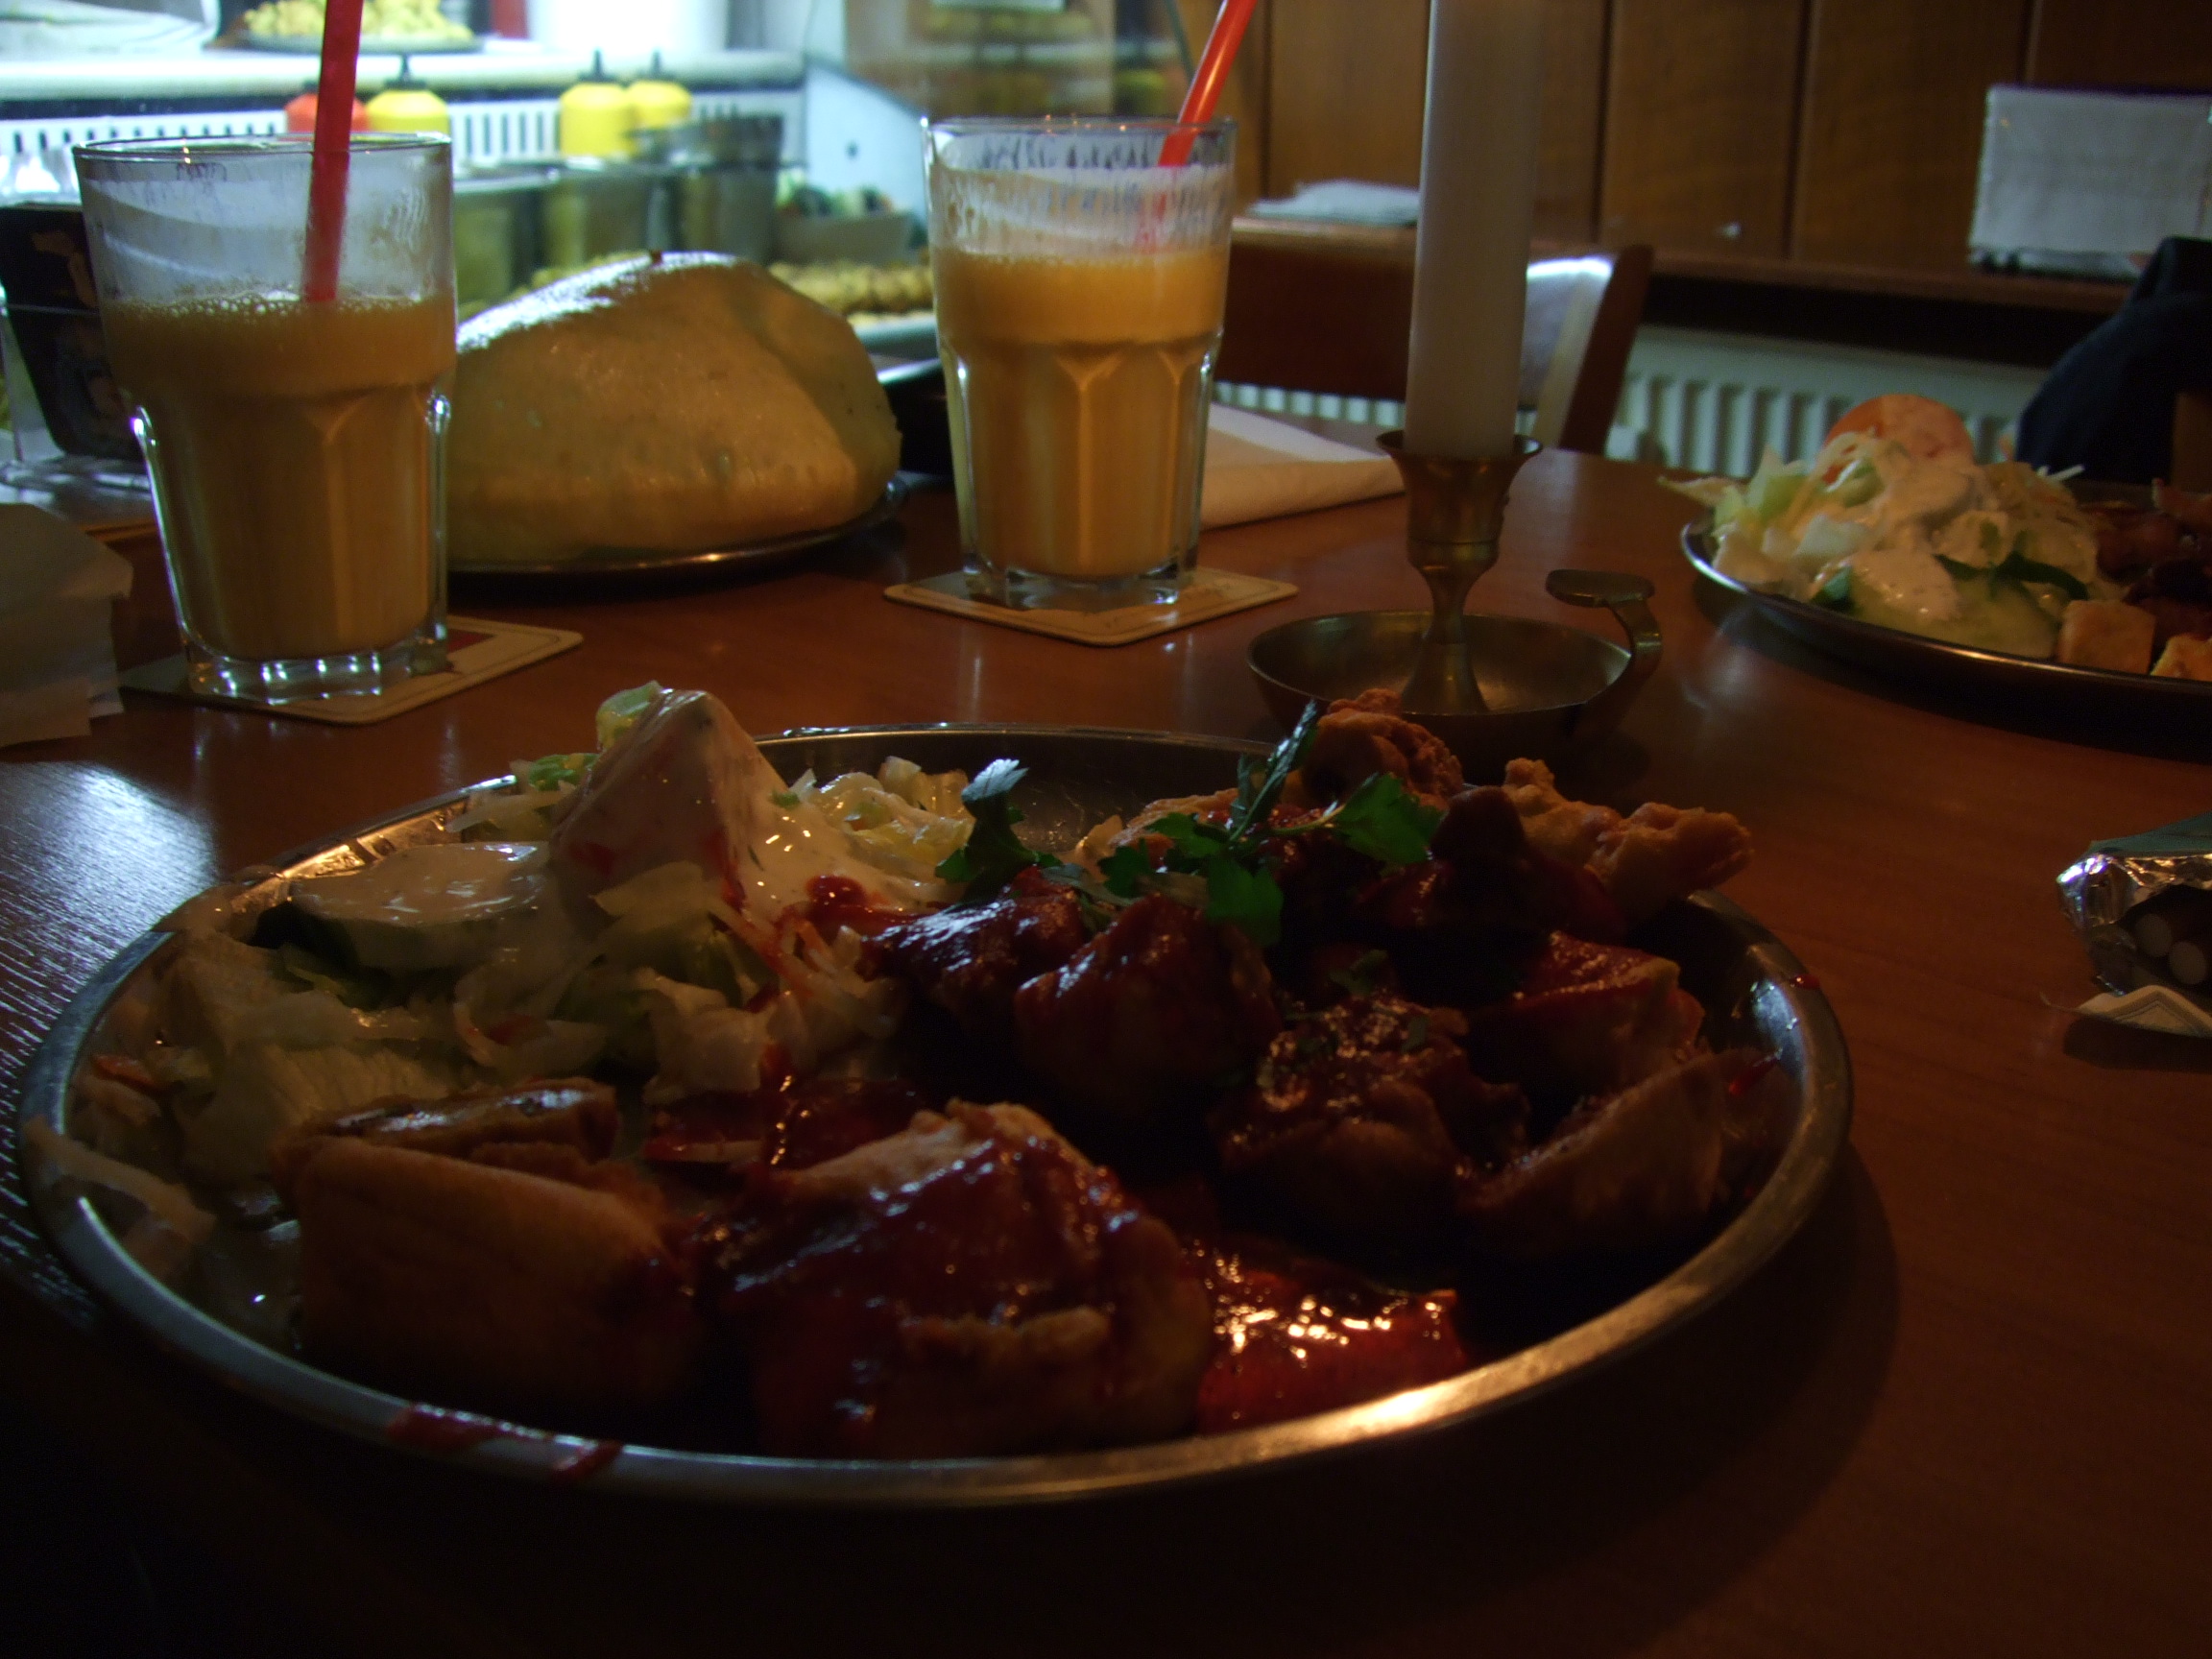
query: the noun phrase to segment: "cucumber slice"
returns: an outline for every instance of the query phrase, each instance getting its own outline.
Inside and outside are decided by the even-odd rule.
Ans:
[[[512,925],[535,909],[548,890],[542,844],[459,842],[402,848],[365,869],[336,876],[301,878],[293,883],[290,898],[300,910],[336,934],[359,967],[403,972],[471,966],[499,947]]]

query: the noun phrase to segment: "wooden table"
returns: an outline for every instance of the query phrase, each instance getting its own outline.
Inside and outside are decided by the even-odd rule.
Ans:
[[[1796,948],[1836,1002],[1858,1067],[1855,1147],[1821,1212],[1794,1244],[1725,1306],[1609,1372],[1474,1430],[1320,1466],[1158,1498],[998,1514],[853,1518],[698,1510],[491,1481],[317,1432],[235,1398],[119,1329],[26,1238],[12,1161],[0,1200],[9,1270],[0,1296],[0,1379],[195,1543],[234,1569],[301,1652],[839,1653],[958,1646],[968,1653],[2203,1654],[2212,1642],[2212,1045],[2143,1038],[2066,1014],[2091,988],[2051,881],[2086,842],[2205,809],[2204,735],[2138,733],[2116,748],[2038,733],[2013,716],[1894,694],[1776,638],[1689,577],[1673,540],[1690,508],[1635,468],[1553,454],[1524,472],[1485,606],[1590,623],[1542,597],[1541,573],[1558,564],[1627,567],[1654,578],[1669,658],[1619,736],[1572,781],[1595,795],[1724,806],[1755,828],[1759,859],[1730,891]],[[168,905],[230,868],[584,738],[602,695],[649,677],[713,689],[756,731],[805,723],[1029,719],[1261,735],[1271,729],[1241,662],[1250,637],[1288,615],[1412,601],[1396,500],[1209,535],[1204,559],[1301,585],[1294,602],[1105,653],[890,605],[882,586],[953,562],[950,500],[923,495],[897,535],[774,579],[593,605],[461,606],[582,629],[580,651],[379,727],[349,731],[139,701],[86,739],[0,756],[0,1085],[10,1085],[72,988]]]

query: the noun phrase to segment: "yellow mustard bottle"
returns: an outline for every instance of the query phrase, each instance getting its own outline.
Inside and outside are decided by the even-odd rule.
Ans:
[[[628,92],[632,112],[632,125],[635,130],[645,131],[680,125],[690,121],[693,105],[692,96],[684,85],[663,77],[660,52],[652,54],[648,74],[629,85]]]
[[[563,93],[558,102],[558,143],[562,156],[628,158],[632,154],[633,105],[629,92],[606,77],[600,53],[594,52],[591,71]]]
[[[370,131],[395,132],[433,132],[451,135],[451,119],[446,102],[411,75],[409,60],[402,56],[398,76],[366,105],[367,127]]]

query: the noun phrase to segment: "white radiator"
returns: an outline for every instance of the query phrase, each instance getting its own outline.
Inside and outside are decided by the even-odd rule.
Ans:
[[[1996,460],[2044,371],[1850,347],[1830,346],[1647,325],[1638,332],[1607,453],[1704,471],[1746,476],[1769,445],[1788,461],[1813,456],[1834,421],[1855,403],[1884,393],[1914,393],[1950,405],[1964,419],[1982,461]]]
[[[1768,445],[1790,461],[1815,454],[1829,427],[1849,406],[1883,393],[1914,393],[1947,403],[1964,419],[1982,460],[1995,460],[2044,373],[2039,370],[1881,350],[1646,325],[1638,332],[1606,453],[1618,459],[1639,460],[1709,472],[1748,475]],[[1219,384],[1216,399],[1262,411],[1398,425],[1404,409],[1396,403],[1245,385]]]

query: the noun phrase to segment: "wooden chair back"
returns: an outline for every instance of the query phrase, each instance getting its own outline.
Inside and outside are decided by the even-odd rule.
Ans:
[[[1320,246],[1306,237],[1282,241],[1239,236],[1232,247],[1223,339],[1215,373],[1220,381],[1399,401],[1405,397],[1412,299],[1411,260],[1396,247]],[[1652,250],[1640,244],[1610,252],[1530,264],[1519,402],[1537,413],[1533,435],[1548,445],[1602,454],[1650,280]]]

